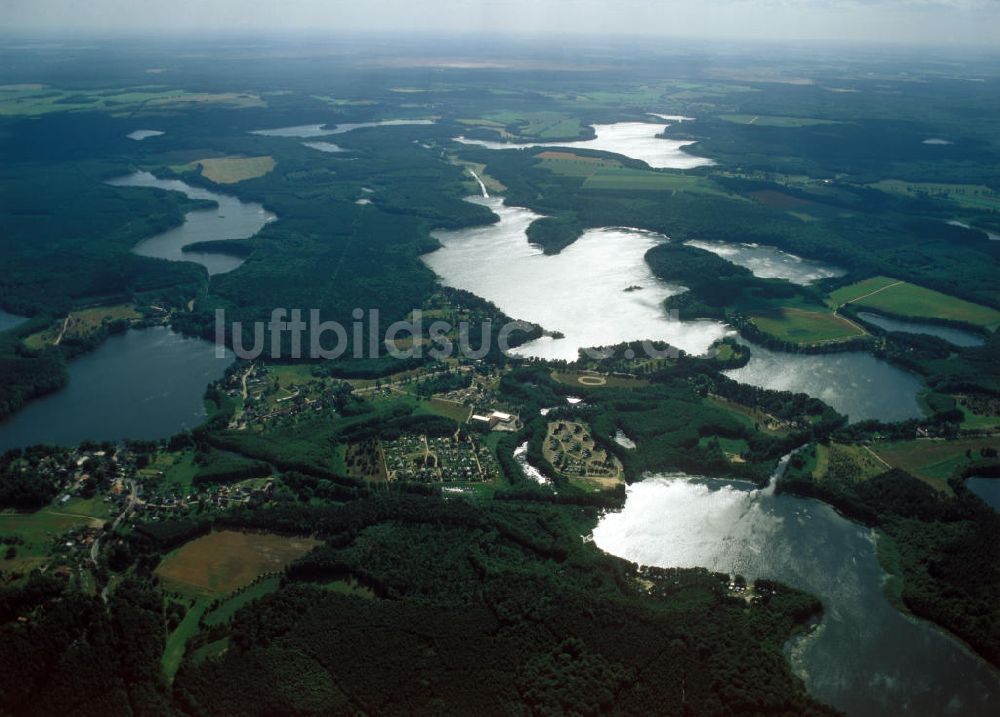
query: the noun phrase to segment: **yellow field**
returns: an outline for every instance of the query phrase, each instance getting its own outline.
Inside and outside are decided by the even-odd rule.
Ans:
[[[230,157],[201,159],[190,163],[187,167],[191,169],[200,168],[201,175],[213,182],[220,184],[231,184],[263,176],[273,170],[276,164],[272,156],[257,156],[255,157]]]
[[[307,553],[322,542],[312,538],[302,538],[224,530],[212,533],[187,543],[167,556],[154,571],[169,589],[193,595],[225,595],[251,582],[261,574],[279,571],[289,563]]]

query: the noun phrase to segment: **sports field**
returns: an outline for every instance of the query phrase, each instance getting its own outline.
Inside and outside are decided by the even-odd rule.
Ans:
[[[288,564],[322,542],[312,538],[291,537],[262,533],[245,533],[223,529],[189,542],[169,554],[155,571],[168,589],[192,595],[211,596],[225,595],[242,586],[250,583],[259,575],[283,569]]]

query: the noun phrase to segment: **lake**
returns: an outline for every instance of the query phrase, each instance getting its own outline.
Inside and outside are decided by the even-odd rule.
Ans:
[[[41,443],[72,445],[84,440],[118,440],[124,438],[153,439],[164,438],[201,423],[206,418],[203,397],[206,386],[223,375],[233,359],[230,353],[223,359],[215,358],[215,344],[204,340],[185,337],[165,327],[153,327],[111,336],[95,350],[69,363],[69,384],[61,390],[30,402],[20,411],[0,425],[0,450]]]
[[[873,532],[845,519],[819,501],[774,494],[770,489],[756,490],[746,484],[674,474],[653,476],[628,487],[624,510],[604,515],[592,536],[600,549],[639,564],[662,567],[704,567],[725,573],[776,579],[821,598],[825,617],[815,631],[785,646],[793,669],[803,680],[811,695],[856,717],[880,717],[891,714],[934,715],[994,715],[1000,699],[1000,676],[951,637],[927,623],[906,618],[889,604],[881,589],[886,576],[877,560]]]
[[[292,138],[314,138],[346,133],[357,129],[390,126],[428,125],[435,124],[434,120],[424,119],[398,119],[367,122],[335,124],[331,126],[324,124],[300,125],[251,131],[250,133],[261,136]]]
[[[711,252],[733,263],[748,269],[757,277],[784,279],[796,284],[805,285],[821,279],[842,276],[845,272],[838,268],[818,262],[807,260],[774,247],[749,243],[733,243],[718,241],[708,241],[692,240],[685,244]]]
[[[965,486],[974,493],[981,498],[996,511],[1000,512],[1000,478],[969,477],[965,482]]]
[[[234,269],[244,263],[244,258],[213,252],[185,252],[181,249],[186,245],[202,241],[250,238],[269,222],[276,220],[276,215],[266,211],[259,203],[244,202],[233,196],[190,185],[180,180],[158,178],[148,172],[141,171],[108,181],[113,186],[154,188],[180,192],[192,199],[209,200],[218,204],[217,208],[195,210],[187,213],[183,224],[141,241],[133,248],[133,252],[139,255],[176,261],[189,261],[204,265],[210,275],[225,273]]]
[[[441,279],[444,284],[471,292],[492,302],[512,318],[537,323],[547,330],[563,332],[564,338],[543,337],[518,347],[512,353],[549,359],[576,360],[579,348],[612,345],[627,341],[646,339],[664,341],[691,354],[702,354],[727,331],[721,323],[710,321],[683,322],[669,318],[662,305],[665,298],[682,290],[654,277],[643,255],[666,237],[641,230],[614,228],[591,229],[557,255],[545,255],[539,247],[528,242],[525,229],[541,216],[525,208],[509,206],[496,197],[472,197],[467,200],[487,207],[500,218],[496,224],[433,233],[443,247],[422,257],[424,261]],[[471,344],[479,346],[478,335]]]
[[[141,141],[150,138],[164,135],[165,132],[156,130],[140,129],[132,132],[126,135],[127,138],[137,141]]]
[[[18,316],[6,312],[0,309],[0,332],[9,330],[19,325],[28,319],[24,317]]]
[[[848,352],[817,354],[799,354],[774,351],[744,340],[738,340],[751,348],[751,357],[747,366],[722,372],[739,382],[774,390],[800,392],[822,400],[854,422],[871,419],[889,422],[921,417],[923,414],[917,402],[917,395],[924,385],[916,376],[863,352]]]
[[[868,312],[859,312],[858,316],[864,321],[890,332],[914,333],[934,336],[960,347],[968,347],[981,346],[985,344],[985,339],[978,335],[959,329],[940,325],[921,322],[899,320]]]
[[[696,142],[675,140],[659,137],[671,124],[684,118],[662,115],[653,115],[671,122],[626,122],[592,125],[596,135],[595,139],[552,142],[514,143],[472,139],[458,137],[453,140],[463,144],[480,146],[489,149],[500,150],[539,147],[566,147],[611,152],[642,161],[654,168],[687,169],[715,164],[710,159],[690,154],[683,149]]]

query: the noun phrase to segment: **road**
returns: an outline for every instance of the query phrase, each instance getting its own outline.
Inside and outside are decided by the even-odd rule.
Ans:
[[[127,480],[129,487],[129,495],[123,510],[113,521],[110,530],[106,533],[113,533],[119,526],[134,510],[138,497],[138,487],[133,478]],[[90,556],[92,563],[96,566],[99,553],[101,539],[104,535],[99,535],[94,541],[91,547]],[[102,599],[107,602],[108,585],[101,592]]]

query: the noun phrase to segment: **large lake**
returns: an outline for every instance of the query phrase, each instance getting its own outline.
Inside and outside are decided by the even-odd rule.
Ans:
[[[822,622],[812,634],[792,641],[787,648],[793,669],[803,679],[810,694],[854,717],[881,717],[885,715],[1000,715],[1000,675],[950,637],[931,625],[905,617],[890,605],[881,590],[886,577],[876,558],[873,532],[843,518],[824,503],[752,489],[745,484],[677,475],[654,476],[629,486],[624,510],[604,516],[593,533],[594,541],[602,550],[640,564],[663,567],[703,567],[730,574],[777,579],[821,598],[825,610]]]
[[[184,337],[165,327],[152,327],[112,336],[94,351],[84,355],[69,364],[70,381],[65,388],[29,403],[11,418],[0,423],[0,450],[41,443],[71,445],[87,439],[118,440],[123,438],[154,439],[167,437],[186,428],[194,428],[206,418],[203,397],[206,386],[223,375],[233,359],[227,351],[226,359],[215,358],[215,344],[202,340]]]
[[[139,255],[176,261],[191,261],[205,266],[210,275],[228,272],[245,263],[243,258],[215,252],[183,252],[182,247],[195,242],[249,238],[255,234],[266,224],[276,219],[275,215],[265,210],[261,204],[242,201],[233,196],[190,185],[180,180],[158,178],[148,172],[142,171],[108,181],[113,186],[156,188],[180,192],[192,199],[209,200],[218,204],[217,208],[195,210],[187,213],[183,224],[141,241],[132,250]]]
[[[711,252],[737,265],[747,268],[757,277],[785,279],[793,283],[804,285],[825,278],[841,276],[846,272],[838,268],[818,262],[807,260],[774,247],[752,243],[733,243],[718,241],[710,241],[691,240],[685,244]]]
[[[774,390],[800,392],[822,400],[852,421],[875,419],[885,422],[899,421],[923,416],[917,401],[917,395],[924,386],[917,377],[863,352],[852,352],[817,354],[799,354],[774,351],[741,339],[741,343],[750,345],[751,357],[747,366],[723,372],[736,381]]]
[[[0,332],[9,330],[13,328],[27,320],[26,318],[8,313],[0,309]]]
[[[519,347],[512,353],[549,359],[576,360],[579,348],[611,345],[626,341],[647,339],[664,341],[691,354],[702,354],[727,331],[721,323],[706,321],[683,322],[669,318],[662,304],[667,297],[680,291],[653,276],[643,254],[666,237],[638,230],[614,228],[591,229],[557,255],[545,255],[539,247],[528,242],[525,229],[540,216],[525,208],[507,206],[501,198],[475,197],[467,200],[487,207],[500,218],[493,224],[452,231],[433,232],[443,247],[422,257],[446,285],[470,291],[492,302],[512,318],[541,324],[546,330],[563,332],[565,339],[544,337]],[[473,347],[480,345],[474,331]]]
[[[434,120],[426,119],[398,119],[394,120],[388,120],[353,123],[345,123],[330,125],[323,124],[301,125],[251,131],[251,134],[263,136],[308,139],[346,133],[358,129],[389,126],[429,125],[434,124]]]
[[[654,168],[687,169],[714,164],[710,159],[693,155],[683,150],[696,142],[667,139],[659,136],[674,122],[685,118],[662,115],[654,115],[670,122],[628,122],[592,125],[596,135],[594,139],[558,142],[516,143],[471,139],[456,137],[455,142],[498,150],[540,147],[566,147],[611,152],[642,161]]]
[[[864,321],[891,332],[915,333],[934,336],[960,347],[968,347],[981,346],[985,344],[984,338],[970,332],[950,327],[922,322],[908,321],[891,318],[869,312],[859,312],[858,316]]]
[[[1000,512],[1000,478],[971,477],[966,480],[966,487],[981,498],[996,511]]]

